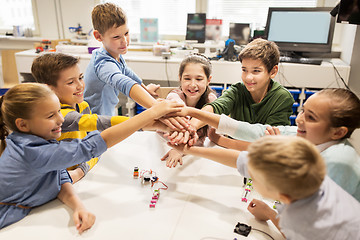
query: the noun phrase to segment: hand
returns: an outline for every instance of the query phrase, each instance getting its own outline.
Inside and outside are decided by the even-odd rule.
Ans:
[[[146,90],[154,97],[158,97],[158,94],[156,92],[158,88],[159,90],[160,86],[161,85],[151,83],[146,86]]]
[[[280,130],[276,127],[274,127],[268,126],[265,131],[265,135],[281,135]]]
[[[152,107],[147,110],[150,111],[153,113],[153,119],[157,120],[165,115],[173,113],[179,112],[183,109],[182,108],[184,105],[175,101],[172,101],[160,99],[155,102],[155,103]]]
[[[181,166],[183,164],[182,155],[180,153],[173,149],[170,149],[161,159],[162,161],[166,160],[166,166],[170,168],[172,167],[176,167],[178,161]]]
[[[79,234],[83,233],[85,230],[90,229],[93,225],[95,221],[96,217],[85,209],[80,209],[74,211],[73,217],[76,228],[78,230]]]
[[[216,129],[211,127],[210,126],[208,133],[208,138],[213,142],[216,144],[218,144],[219,140],[222,136],[216,133]]]
[[[270,219],[272,215],[276,214],[276,212],[272,209],[265,203],[262,201],[255,199],[253,199],[249,204],[247,209],[248,209],[249,212],[253,214],[256,219],[262,221],[266,221]]]
[[[186,129],[190,126],[189,121],[187,118],[183,117],[167,117],[169,118],[164,118],[158,119],[166,125],[170,127],[173,131],[181,131]]]

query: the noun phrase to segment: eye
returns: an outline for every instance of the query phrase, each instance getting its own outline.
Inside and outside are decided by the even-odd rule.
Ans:
[[[50,119],[54,117],[54,114],[52,114],[48,116],[48,119]]]
[[[127,32],[126,31],[125,36],[128,36],[129,34],[129,32]]]
[[[66,84],[70,85],[74,83],[74,81],[70,81]]]
[[[79,80],[83,80],[84,76],[82,75],[80,75]]]

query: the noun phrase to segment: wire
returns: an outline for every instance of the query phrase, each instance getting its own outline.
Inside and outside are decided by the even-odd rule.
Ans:
[[[260,232],[268,236],[273,240],[275,240],[272,236],[264,231],[260,230],[261,229],[252,228],[252,230],[255,230]]]
[[[165,71],[167,79],[168,85],[168,87],[170,87],[170,83],[168,73],[168,68],[167,70],[168,66],[167,67],[168,60],[167,62],[168,58],[166,56],[165,61]]]
[[[347,84],[346,84],[344,80],[340,74],[336,67],[333,63],[334,62],[329,61],[327,62],[331,63],[335,71],[340,78],[345,87],[349,90],[350,90],[350,89]]]

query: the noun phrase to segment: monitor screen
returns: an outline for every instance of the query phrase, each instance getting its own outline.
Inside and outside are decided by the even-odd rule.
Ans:
[[[276,43],[282,52],[286,52],[288,51],[302,53],[311,52],[311,53],[315,52],[322,53],[331,52],[332,41],[335,22],[335,18],[330,15],[331,8],[269,8],[267,23],[265,33],[267,39]]]

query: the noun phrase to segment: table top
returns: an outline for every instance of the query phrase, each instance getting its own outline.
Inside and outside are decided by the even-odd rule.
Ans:
[[[74,185],[75,190],[89,211],[93,212],[96,216],[96,221],[93,227],[81,235],[77,233],[72,217],[72,210],[56,199],[42,206],[33,209],[29,215],[22,220],[1,230],[0,235],[1,239],[36,239],[71,239],[75,238],[90,239],[182,239],[220,240],[227,239],[272,239],[264,234],[253,230],[247,238],[234,233],[235,226],[238,222],[245,223],[268,233],[275,239],[284,239],[271,221],[263,222],[258,221],[246,210],[248,203],[240,201],[244,193],[243,179],[236,170],[209,160],[188,155],[184,157],[184,164],[179,167],[168,169],[160,159],[169,149],[164,139],[154,132],[136,132],[128,138],[105,152],[98,163],[84,178]],[[155,172],[157,177],[168,186],[168,190],[160,190],[160,196],[154,208],[149,207],[153,192],[160,184],[151,188],[151,184],[143,184],[141,179],[133,177],[134,167],[138,167],[140,172],[144,170],[151,170]],[[252,191],[250,197],[262,198],[256,191]],[[212,147],[207,139],[205,145]]]

